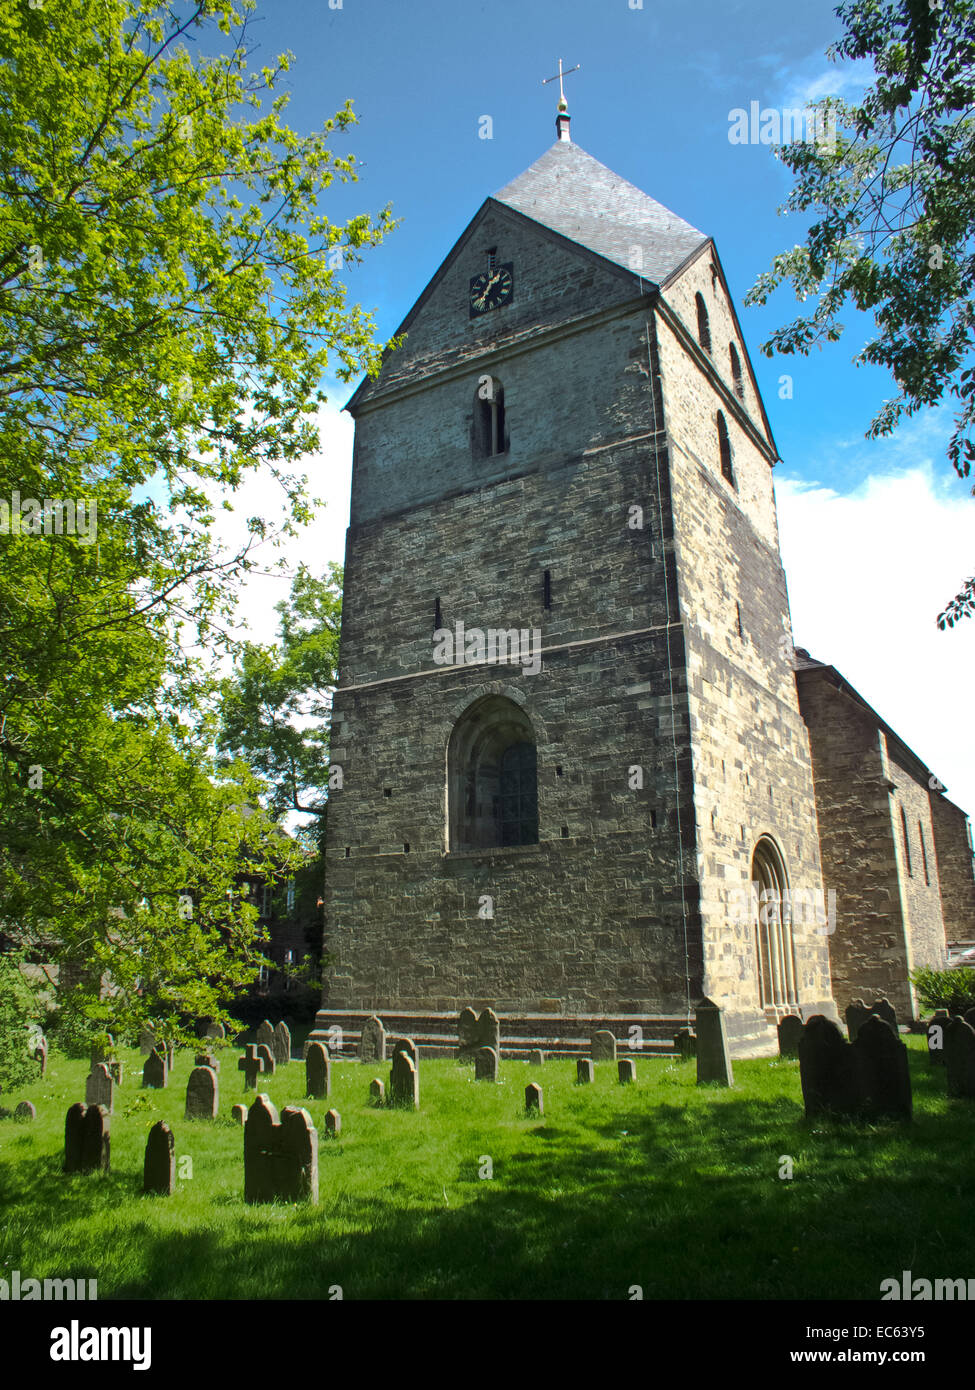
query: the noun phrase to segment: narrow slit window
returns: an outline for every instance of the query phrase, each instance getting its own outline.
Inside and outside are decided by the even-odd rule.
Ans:
[[[503,386],[495,377],[485,376],[479,381],[474,400],[474,431],[473,444],[475,457],[482,459],[497,456],[508,452],[508,443]]]
[[[707,353],[711,354],[711,341],[708,311],[703,296],[698,292],[695,297],[696,302],[698,337],[700,345]]]
[[[918,821],[918,828],[924,877],[926,885],[930,885],[930,881],[926,848],[922,823],[920,819]]]
[[[904,807],[901,807],[901,817],[904,849],[907,872],[909,876],[913,876],[912,869],[909,835]]]
[[[717,411],[717,431],[719,447],[721,474],[729,484],[736,487],[732,463],[731,445],[725,418],[722,411]]]
[[[744,387],[742,370],[740,358],[735,345],[731,343],[729,351],[732,381],[735,393],[739,400],[744,401]]]

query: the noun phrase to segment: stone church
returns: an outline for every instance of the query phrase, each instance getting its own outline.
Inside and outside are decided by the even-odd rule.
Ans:
[[[356,427],[338,687],[334,697],[326,866],[326,987],[314,1037],[338,1025],[350,1042],[371,1012],[433,1052],[453,1046],[459,1009],[491,1007],[500,1015],[503,1052],[584,1047],[594,1026],[662,1052],[705,993],[723,1009],[734,1055],[774,1050],[776,1020],[788,1012],[835,1014],[854,994],[886,991],[905,1020],[916,1012],[907,971],[945,962],[946,938],[975,933],[975,883],[967,819],[913,754],[832,667],[794,650],[771,476],[778,454],[714,241],[585,153],[571,140],[569,115],[560,103],[557,143],[478,211],[400,326],[406,341],[348,402]]]

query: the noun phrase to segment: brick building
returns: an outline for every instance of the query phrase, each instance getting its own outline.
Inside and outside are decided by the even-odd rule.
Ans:
[[[851,964],[834,987],[824,895],[835,861],[820,858],[815,752],[800,708],[772,482],[777,451],[714,242],[603,166],[572,142],[563,110],[556,145],[478,211],[404,321],[405,343],[348,402],[356,427],[339,683],[333,706],[332,757],[343,783],[330,799],[327,831],[325,948],[332,956],[317,1031],[339,1024],[352,1034],[370,1011],[428,1040],[448,1037],[460,1007],[489,1005],[502,1015],[503,1038],[554,1045],[588,1035],[593,1018],[662,1048],[704,992],[724,1008],[735,1053],[768,1051],[782,1013],[834,1013],[834,989],[890,984],[869,950],[870,983]],[[958,830],[949,828],[957,901],[968,901]],[[786,892],[806,910],[779,915],[762,904]],[[937,937],[932,897],[923,930]]]

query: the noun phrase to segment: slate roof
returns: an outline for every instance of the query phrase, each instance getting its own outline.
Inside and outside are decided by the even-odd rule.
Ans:
[[[633,270],[632,246],[642,247],[642,278],[660,286],[709,238],[571,142],[560,140],[548,149],[533,165],[494,195],[496,200],[626,269]]]

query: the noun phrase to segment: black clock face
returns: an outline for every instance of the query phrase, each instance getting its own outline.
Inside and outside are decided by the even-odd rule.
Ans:
[[[473,278],[470,282],[469,300],[471,318],[497,308],[511,301],[513,293],[513,262],[503,265],[499,265]]]

